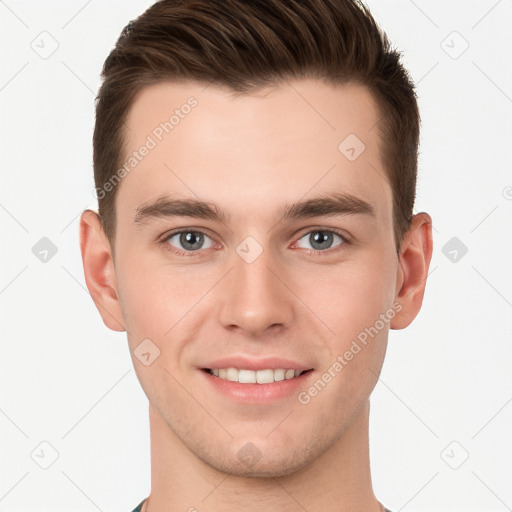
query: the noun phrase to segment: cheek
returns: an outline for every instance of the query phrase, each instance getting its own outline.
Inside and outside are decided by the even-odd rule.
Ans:
[[[317,402],[319,407],[329,402],[338,404],[340,422],[343,415],[342,411],[349,411],[369,395],[374,387],[381,369],[386,351],[389,323],[393,316],[394,280],[392,261],[376,258],[371,261],[369,257],[365,262],[362,258],[331,271],[321,279],[312,278],[308,285],[308,299],[314,311],[331,330],[324,338],[322,365],[320,379],[315,389],[311,390],[314,395],[326,383],[327,390]]]
[[[180,346],[178,333],[182,334],[207,301],[206,292],[214,286],[219,277],[205,267],[193,266],[195,268],[171,266],[162,261],[162,258],[149,258],[133,250],[118,262],[117,269],[118,295],[127,329],[130,345],[133,349],[141,340],[148,338],[155,341],[161,350],[168,350],[171,344],[177,351]],[[173,344],[168,343],[172,338]]]
[[[347,270],[335,278],[331,278],[323,293],[316,287],[310,297],[311,303],[317,305],[316,313],[333,332],[324,337],[324,345],[318,349],[325,351],[318,377],[311,388],[304,390],[303,402],[310,400],[320,416],[327,410],[331,411],[330,421],[340,425],[349,419],[345,416],[369,396],[378,379],[386,351],[389,323],[394,313],[392,306],[393,295],[389,291],[389,284],[393,282],[391,277],[378,267],[374,267],[372,272],[355,269]]]
[[[174,386],[172,378],[180,362],[179,355],[184,343],[180,338],[183,334],[182,330],[186,323],[187,313],[200,296],[199,291],[186,286],[186,282],[163,264],[155,265],[146,258],[137,255],[135,251],[118,261],[117,270],[118,297],[121,305],[127,333],[127,338],[134,367],[140,383],[147,397],[156,404],[163,404],[167,395],[176,397],[179,386]],[[145,354],[149,354],[149,360],[145,358]]]
[[[361,259],[347,262],[337,268],[333,267],[327,271],[319,270],[314,274],[310,273],[307,280],[303,282],[302,296],[307,298],[307,303],[318,316],[331,330],[331,339],[337,339],[342,344],[357,336],[362,330],[371,326],[393,305],[395,276],[392,266],[377,258],[365,261]]]
[[[121,307],[127,333],[127,337],[132,354],[143,340],[148,339],[155,343],[160,351],[162,347],[162,333],[168,330],[171,326],[162,324],[162,316],[160,310],[162,306],[162,293],[163,287],[159,285],[159,280],[152,267],[148,266],[146,261],[132,249],[128,251],[119,251],[120,256],[116,263],[117,285],[118,299]]]

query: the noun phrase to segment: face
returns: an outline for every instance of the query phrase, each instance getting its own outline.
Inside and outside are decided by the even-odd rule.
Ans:
[[[116,201],[115,284],[134,364],[140,383],[169,436],[179,439],[189,451],[214,468],[232,475],[277,476],[291,473],[311,462],[338,441],[374,388],[384,359],[390,320],[397,309],[399,270],[392,225],[392,193],[383,168],[376,105],[367,89],[354,85],[333,87],[314,80],[300,80],[236,98],[214,85],[162,84],[144,89],[133,104],[127,120],[126,159],[137,158],[120,183]],[[300,376],[287,380],[285,370],[304,370]],[[227,379],[255,379],[262,383],[235,382]],[[207,205],[187,207],[187,201],[202,201]]]

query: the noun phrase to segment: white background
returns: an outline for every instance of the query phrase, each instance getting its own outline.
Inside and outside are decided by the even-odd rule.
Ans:
[[[0,0],[0,173],[0,222],[2,237],[0,256],[0,511],[131,511],[150,491],[148,403],[134,373],[124,333],[112,333],[103,324],[85,287],[78,242],[78,216],[85,207],[97,207],[93,196],[92,143],[94,104],[102,64],[125,24],[152,4],[148,1],[52,0],[44,1]],[[370,437],[373,482],[377,497],[393,511],[512,511],[512,273],[511,269],[512,203],[512,0],[394,0],[371,0],[367,4],[400,51],[417,87],[422,120],[420,171],[416,211],[429,211],[434,223],[434,253],[422,311],[410,327],[402,331],[391,331],[386,362],[372,398]],[[45,264],[34,255],[31,248],[43,237],[49,238],[59,251]],[[443,247],[456,236],[469,250],[454,263],[443,252]],[[44,60],[33,48],[43,36],[46,50],[59,43],[55,52]],[[58,453],[58,459],[46,470],[37,465],[51,462],[52,449]]]

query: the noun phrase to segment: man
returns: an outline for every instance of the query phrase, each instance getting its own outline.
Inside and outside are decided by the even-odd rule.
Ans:
[[[97,105],[94,138],[94,171],[100,214],[87,209],[81,216],[81,248],[87,285],[106,326],[117,331],[126,331],[135,370],[149,402],[151,446],[151,493],[135,511],[160,512],[169,510],[375,512],[388,510],[374,496],[371,482],[368,439],[369,399],[383,365],[389,330],[409,326],[421,307],[432,250],[431,218],[425,213],[412,214],[416,183],[419,116],[413,83],[366,7],[353,0],[161,0],[128,25],[106,61]]]

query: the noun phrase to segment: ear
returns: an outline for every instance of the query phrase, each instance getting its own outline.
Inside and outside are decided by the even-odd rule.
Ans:
[[[80,225],[80,245],[86,283],[92,298],[106,326],[115,331],[121,332],[125,330],[120,304],[118,299],[114,263],[110,244],[105,234],[98,214],[91,210],[86,210],[81,214]]]
[[[397,313],[390,323],[391,329],[402,329],[408,326],[418,314],[422,304],[433,248],[432,235],[432,218],[426,213],[422,212],[413,216],[411,226],[405,234],[402,242],[401,253],[399,257],[399,267],[397,275],[397,281],[395,301],[399,301],[403,308]]]

